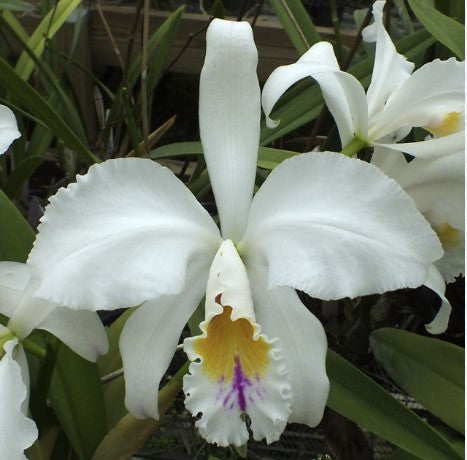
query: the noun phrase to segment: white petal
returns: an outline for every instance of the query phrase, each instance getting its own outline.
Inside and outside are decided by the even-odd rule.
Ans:
[[[454,132],[463,130],[464,96],[465,79],[464,74],[464,64],[452,58],[446,61],[435,60],[426,64],[416,71],[396,90],[391,95],[382,113],[378,118],[376,125],[371,128],[369,134],[370,138],[376,141],[385,135],[390,133],[398,128],[405,126],[417,127],[424,126],[437,126],[448,114],[456,112],[460,114],[457,126],[452,126],[448,131]]]
[[[179,341],[180,335],[186,323],[201,300],[205,292],[209,262],[190,265],[187,280],[186,289],[178,295],[164,296],[145,302],[132,314],[125,324],[120,337],[120,350],[123,362],[126,389],[125,404],[132,415],[138,418],[159,418],[157,395],[159,384],[170,363]]]
[[[4,153],[8,148],[13,141],[21,136],[21,134],[18,130],[17,123],[14,115],[12,111],[7,107],[3,105],[0,105],[0,155]]]
[[[29,268],[26,264],[22,263],[6,261],[2,261],[0,264],[0,313],[9,317],[11,317],[22,296],[24,290],[30,278],[30,273]]]
[[[445,292],[446,286],[443,278],[440,273],[433,264],[430,268],[428,277],[424,284],[438,295],[442,301],[440,309],[434,319],[430,323],[425,325],[427,331],[433,334],[440,334],[446,331],[452,309],[451,305],[445,296]]]
[[[189,260],[205,253],[214,254],[220,241],[218,229],[208,214],[172,172],[150,160],[140,159],[116,159],[92,166],[86,175],[77,177],[77,183],[60,190],[52,197],[40,224],[38,235],[28,261],[41,283],[36,295],[68,307],[91,310],[116,308],[135,305],[163,294],[179,293],[185,285],[186,266]]]
[[[376,42],[375,58],[371,82],[367,92],[368,110],[370,119],[376,114],[383,109],[384,105],[391,94],[398,87],[409,77],[413,70],[414,64],[410,62],[402,55],[398,53],[392,41],[383,24],[383,9],[386,1],[376,1],[373,5],[373,9],[374,23],[367,27],[363,31],[363,37],[366,42]]]
[[[27,389],[23,381],[20,367],[17,362],[13,359],[13,349],[17,344],[17,340],[11,340],[4,345],[4,349],[6,353],[0,360],[0,385],[1,389],[0,404],[0,442],[2,458],[14,460],[27,459],[23,453],[25,449],[32,445],[38,436],[38,431],[33,421],[25,416],[22,410],[22,405],[27,396]]]
[[[316,426],[321,420],[328,395],[329,387],[329,381],[326,374],[325,363],[327,348],[327,341],[323,327],[319,321],[302,303],[293,289],[282,287],[270,289],[267,286],[267,271],[254,263],[247,263],[248,271],[251,282],[256,315],[266,334],[270,337],[279,337],[284,356],[292,379],[292,394],[293,398],[292,411],[289,422],[305,423],[310,426]]]
[[[357,134],[365,137],[367,129],[367,108],[364,90],[360,83],[351,75],[340,71],[331,44],[327,42],[319,42],[312,47],[295,63],[275,69],[269,77],[264,86],[262,94],[262,102],[268,126],[272,128],[279,124],[268,118],[275,104],[286,90],[296,82],[308,76],[314,78],[320,86],[326,103],[336,122],[343,147]]]
[[[258,57],[250,25],[245,22],[237,22],[214,19],[209,26],[206,39],[207,45],[206,56],[200,79],[199,116],[201,139],[207,166],[219,213],[223,237],[238,241],[244,233],[249,207],[252,199],[259,143],[261,110],[260,105],[260,90],[256,72]]]
[[[63,342],[76,353],[85,359],[95,362],[98,356],[108,353],[108,344],[107,335],[100,319],[95,312],[85,311],[76,311],[61,307],[56,307],[36,328],[45,330],[53,334]]]
[[[379,143],[374,142],[373,145],[385,147],[407,153],[415,157],[422,159],[432,159],[444,155],[450,154],[460,150],[464,150],[465,142],[465,131],[460,131],[447,136],[436,138],[429,138],[423,141],[406,143]]]
[[[184,349],[192,362],[189,368],[190,374],[184,377],[185,405],[194,415],[202,414],[196,425],[203,437],[222,446],[232,445],[241,446],[248,441],[248,433],[243,414],[250,416],[250,427],[256,440],[266,439],[268,443],[277,440],[284,429],[289,415],[291,402],[290,381],[278,339],[264,336],[255,318],[249,282],[246,270],[231,241],[223,242],[215,257],[210,270],[206,293],[205,321],[200,324],[202,335],[184,340]]]
[[[403,287],[416,287],[426,280],[428,267],[443,254],[438,238],[416,208],[413,202],[396,183],[372,165],[331,152],[302,154],[286,161],[273,170],[257,194],[252,204],[246,235],[238,247],[240,254],[266,259],[269,265],[269,287],[285,285],[302,290],[314,297],[329,300],[394,290]]]

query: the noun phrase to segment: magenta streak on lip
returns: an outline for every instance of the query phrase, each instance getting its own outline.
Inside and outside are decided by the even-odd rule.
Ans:
[[[226,396],[223,401],[223,405],[226,406],[234,393],[236,393],[239,407],[241,411],[245,411],[246,407],[245,388],[252,385],[248,378],[245,376],[241,367],[239,356],[235,356],[235,364],[233,380],[232,384],[232,388]],[[233,403],[228,407],[233,409]]]

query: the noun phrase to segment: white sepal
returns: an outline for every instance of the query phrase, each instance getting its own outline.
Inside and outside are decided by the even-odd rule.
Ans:
[[[205,159],[217,205],[223,237],[238,241],[244,233],[250,204],[253,193],[259,142],[261,109],[260,100],[260,90],[256,70],[258,58],[251,27],[247,22],[237,22],[214,19],[209,26],[206,39],[207,45],[205,62],[200,77],[199,112],[200,133]]]
[[[327,349],[327,341],[324,329],[320,322],[302,303],[293,289],[284,287],[274,288],[269,288],[267,284],[267,269],[256,260],[248,258],[247,265],[252,287],[253,298],[258,321],[262,324],[264,332],[269,336],[279,338],[284,357],[291,377],[291,389],[293,397],[292,406],[292,413],[289,418],[289,422],[305,423],[310,426],[315,426],[321,421],[329,392],[329,383],[325,365]]]
[[[125,404],[130,413],[137,418],[159,418],[157,394],[159,384],[169,365],[177,347],[182,330],[204,295],[210,260],[205,259],[198,263],[190,263],[188,269],[187,288],[179,294],[171,296],[161,296],[143,303],[128,319],[121,333],[119,345],[122,358],[125,378]]]

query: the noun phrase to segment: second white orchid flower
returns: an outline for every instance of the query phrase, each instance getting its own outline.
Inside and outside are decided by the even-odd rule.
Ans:
[[[363,31],[363,39],[368,42],[376,42],[375,58],[371,82],[366,93],[358,80],[350,74],[340,70],[331,43],[321,42],[314,45],[293,64],[277,68],[266,81],[263,91],[262,101],[269,128],[274,127],[280,122],[269,118],[274,106],[284,92],[296,82],[306,77],[313,77],[320,86],[326,103],[337,124],[343,149],[354,139],[360,140],[362,145],[385,146],[422,158],[430,158],[464,149],[465,131],[464,87],[465,83],[464,64],[452,58],[446,61],[434,60],[413,72],[414,64],[398,53],[383,25],[383,9],[386,2],[379,0],[372,5],[374,22]],[[400,143],[413,127],[422,127],[435,136],[420,142]]]
[[[30,268],[24,263],[1,261],[0,266],[0,313],[10,319],[5,327],[0,325],[0,400],[0,435],[1,457],[7,459],[27,459],[22,452],[37,439],[37,429],[33,421],[27,417],[29,393],[29,373],[27,359],[21,343],[34,329],[41,329],[52,333],[82,357],[91,361],[96,361],[98,355],[106,354],[108,347],[106,333],[96,313],[85,311],[73,311],[59,307],[52,302],[34,298],[35,281],[31,277]]]
[[[221,231],[187,188],[171,171],[147,159],[116,159],[91,167],[88,173],[52,197],[39,228],[39,234],[28,262],[41,281],[36,295],[73,308],[111,309],[140,305],[125,324],[120,341],[126,384],[126,406],[135,417],[158,417],[157,390],[176,349],[183,328],[205,295],[205,321],[200,324],[202,335],[184,340],[184,348],[192,362],[184,382],[187,409],[200,417],[196,423],[205,439],[223,445],[244,445],[248,439],[247,414],[254,439],[277,440],[288,421],[316,425],[321,420],[330,386],[325,372],[326,338],[322,325],[300,301],[295,288],[322,299],[337,299],[420,285],[426,279],[428,267],[443,254],[435,233],[399,186],[373,166],[332,152],[300,155],[285,162],[273,170],[253,199],[261,115],[259,86],[256,74],[257,54],[249,24],[215,19],[208,28],[206,58],[200,81],[200,131],[205,157],[221,223]]]

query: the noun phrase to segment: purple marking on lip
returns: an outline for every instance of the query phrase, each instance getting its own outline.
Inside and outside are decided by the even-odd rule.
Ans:
[[[246,401],[245,392],[246,388],[252,385],[250,381],[243,372],[240,361],[239,357],[237,356],[234,357],[235,362],[234,373],[233,377],[232,388],[226,396],[223,401],[223,405],[227,407],[228,403],[233,395],[236,394],[239,407],[241,411],[245,411],[247,406]],[[228,408],[230,409],[234,406],[231,404]]]

